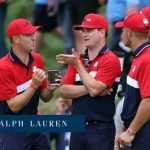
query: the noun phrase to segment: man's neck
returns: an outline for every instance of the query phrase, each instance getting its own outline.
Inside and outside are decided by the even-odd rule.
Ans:
[[[26,52],[17,47],[13,47],[12,45],[12,48],[16,56],[26,65],[28,64],[29,60],[29,53]]]
[[[131,43],[131,48],[133,52],[140,46],[144,43],[149,42],[145,40],[136,40]]]
[[[99,53],[101,49],[105,46],[105,42],[103,45],[100,45],[96,47],[90,48],[88,48],[88,52],[89,60],[94,60]]]

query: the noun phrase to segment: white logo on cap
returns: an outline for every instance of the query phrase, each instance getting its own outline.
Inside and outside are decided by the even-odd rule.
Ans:
[[[127,15],[124,20],[125,20],[129,17]]]
[[[87,22],[91,22],[91,19],[89,18],[85,18],[84,21]]]
[[[149,21],[145,18],[144,17],[143,22],[146,26],[147,25],[149,24]]]
[[[136,66],[133,66],[132,73],[135,72],[136,68]]]

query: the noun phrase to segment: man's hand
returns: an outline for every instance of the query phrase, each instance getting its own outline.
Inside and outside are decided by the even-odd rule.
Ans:
[[[122,150],[122,146],[120,138],[120,134],[118,133],[115,137],[115,143],[117,150]]]
[[[130,134],[126,131],[122,133],[119,138],[120,138],[121,144],[124,145],[128,146],[132,146],[132,141],[134,140],[135,136],[134,134]]]
[[[123,147],[121,141],[120,136],[125,130],[125,128],[122,121],[119,129],[118,132],[115,137],[115,142],[117,149],[118,150],[122,150]]]
[[[41,83],[45,80],[43,79],[46,79],[46,74],[44,70],[37,68],[33,74],[32,77],[32,83],[31,84],[36,88],[38,88],[43,84]]]
[[[100,96],[104,96],[111,95],[111,94],[113,91],[113,89],[112,88],[108,88],[106,89],[98,95]]]
[[[53,92],[54,91],[59,87],[60,87],[61,84],[54,85],[50,85],[50,83],[47,87],[48,91]]]
[[[72,49],[72,55],[62,54],[57,55],[56,58],[57,62],[59,63],[72,65],[76,65],[80,62],[78,54],[76,53],[74,49]]]
[[[57,84],[55,84],[51,85],[49,81],[49,83],[47,87],[48,90],[52,92],[57,89],[57,88],[61,86],[62,78],[63,77],[59,74],[56,74],[57,82]]]

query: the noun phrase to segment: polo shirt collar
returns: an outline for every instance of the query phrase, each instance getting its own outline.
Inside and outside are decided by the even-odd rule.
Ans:
[[[27,65],[26,65],[17,57],[12,48],[11,48],[9,52],[9,55],[10,59],[16,63],[21,65],[27,68],[28,70],[30,68],[34,60],[34,59],[31,53],[29,53],[29,61]]]
[[[144,49],[146,48],[150,48],[150,42],[146,42],[144,43],[137,48],[133,53],[133,56],[139,56]]]
[[[99,55],[103,55],[106,54],[109,50],[107,47],[107,45],[106,45],[101,49],[100,50],[98,54],[95,58],[94,61]],[[86,49],[84,54],[83,57],[89,60],[88,51],[88,49]]]

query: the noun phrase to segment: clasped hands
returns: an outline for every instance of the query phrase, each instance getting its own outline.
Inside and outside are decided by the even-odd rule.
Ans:
[[[116,139],[116,141],[115,141],[117,145],[118,149],[119,150],[123,150],[121,149],[125,146],[131,147],[132,145],[132,141],[134,140],[135,136],[134,134],[129,134],[127,130],[123,132],[119,135],[118,136]]]

